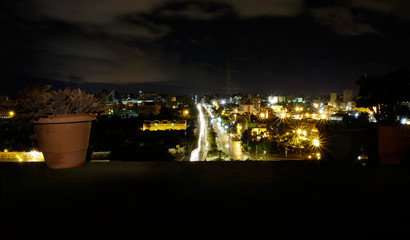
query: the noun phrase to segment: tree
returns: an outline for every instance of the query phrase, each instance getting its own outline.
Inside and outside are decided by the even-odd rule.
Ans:
[[[389,73],[383,76],[368,76],[367,74],[363,74],[357,81],[359,88],[358,98],[356,102],[358,107],[367,107],[373,114],[378,123],[382,125],[394,125],[398,123],[398,115],[403,112],[402,107],[403,102],[410,101],[410,72],[408,68],[400,68],[395,71]]]
[[[246,129],[242,134],[242,141],[243,143],[247,143],[253,140],[252,137],[251,131],[248,129]]]

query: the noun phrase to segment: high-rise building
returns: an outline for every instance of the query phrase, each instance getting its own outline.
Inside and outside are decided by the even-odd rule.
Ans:
[[[343,92],[343,102],[352,102],[353,100],[353,90],[349,89],[345,90]]]
[[[330,93],[330,98],[331,99],[328,101],[332,103],[337,101],[337,93]]]

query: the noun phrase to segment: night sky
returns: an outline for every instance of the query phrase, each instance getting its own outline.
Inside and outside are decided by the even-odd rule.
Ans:
[[[2,29],[1,74],[3,94],[27,84],[38,84],[51,83],[58,87],[67,85],[95,92],[103,88],[117,90],[123,93],[142,91],[163,93],[188,94],[225,93],[226,77],[226,64],[229,60],[231,72],[231,93],[253,93],[287,95],[319,95],[357,88],[355,81],[363,72],[380,75],[410,65],[410,0],[309,1],[297,0],[222,0],[204,1],[130,0],[28,0],[24,1],[6,0],[0,11]]]

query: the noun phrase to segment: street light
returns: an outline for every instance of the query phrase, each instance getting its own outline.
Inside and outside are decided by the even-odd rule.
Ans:
[[[315,147],[320,147],[320,143],[319,139],[315,138],[314,140],[313,138],[312,145]]]

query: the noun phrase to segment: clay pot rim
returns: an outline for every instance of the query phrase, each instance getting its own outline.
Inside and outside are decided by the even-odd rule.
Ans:
[[[65,114],[49,115],[46,117],[42,117],[37,120],[33,121],[33,124],[43,124],[64,123],[83,122],[87,122],[92,121],[96,119],[95,115],[91,113],[82,113],[78,114]]]

